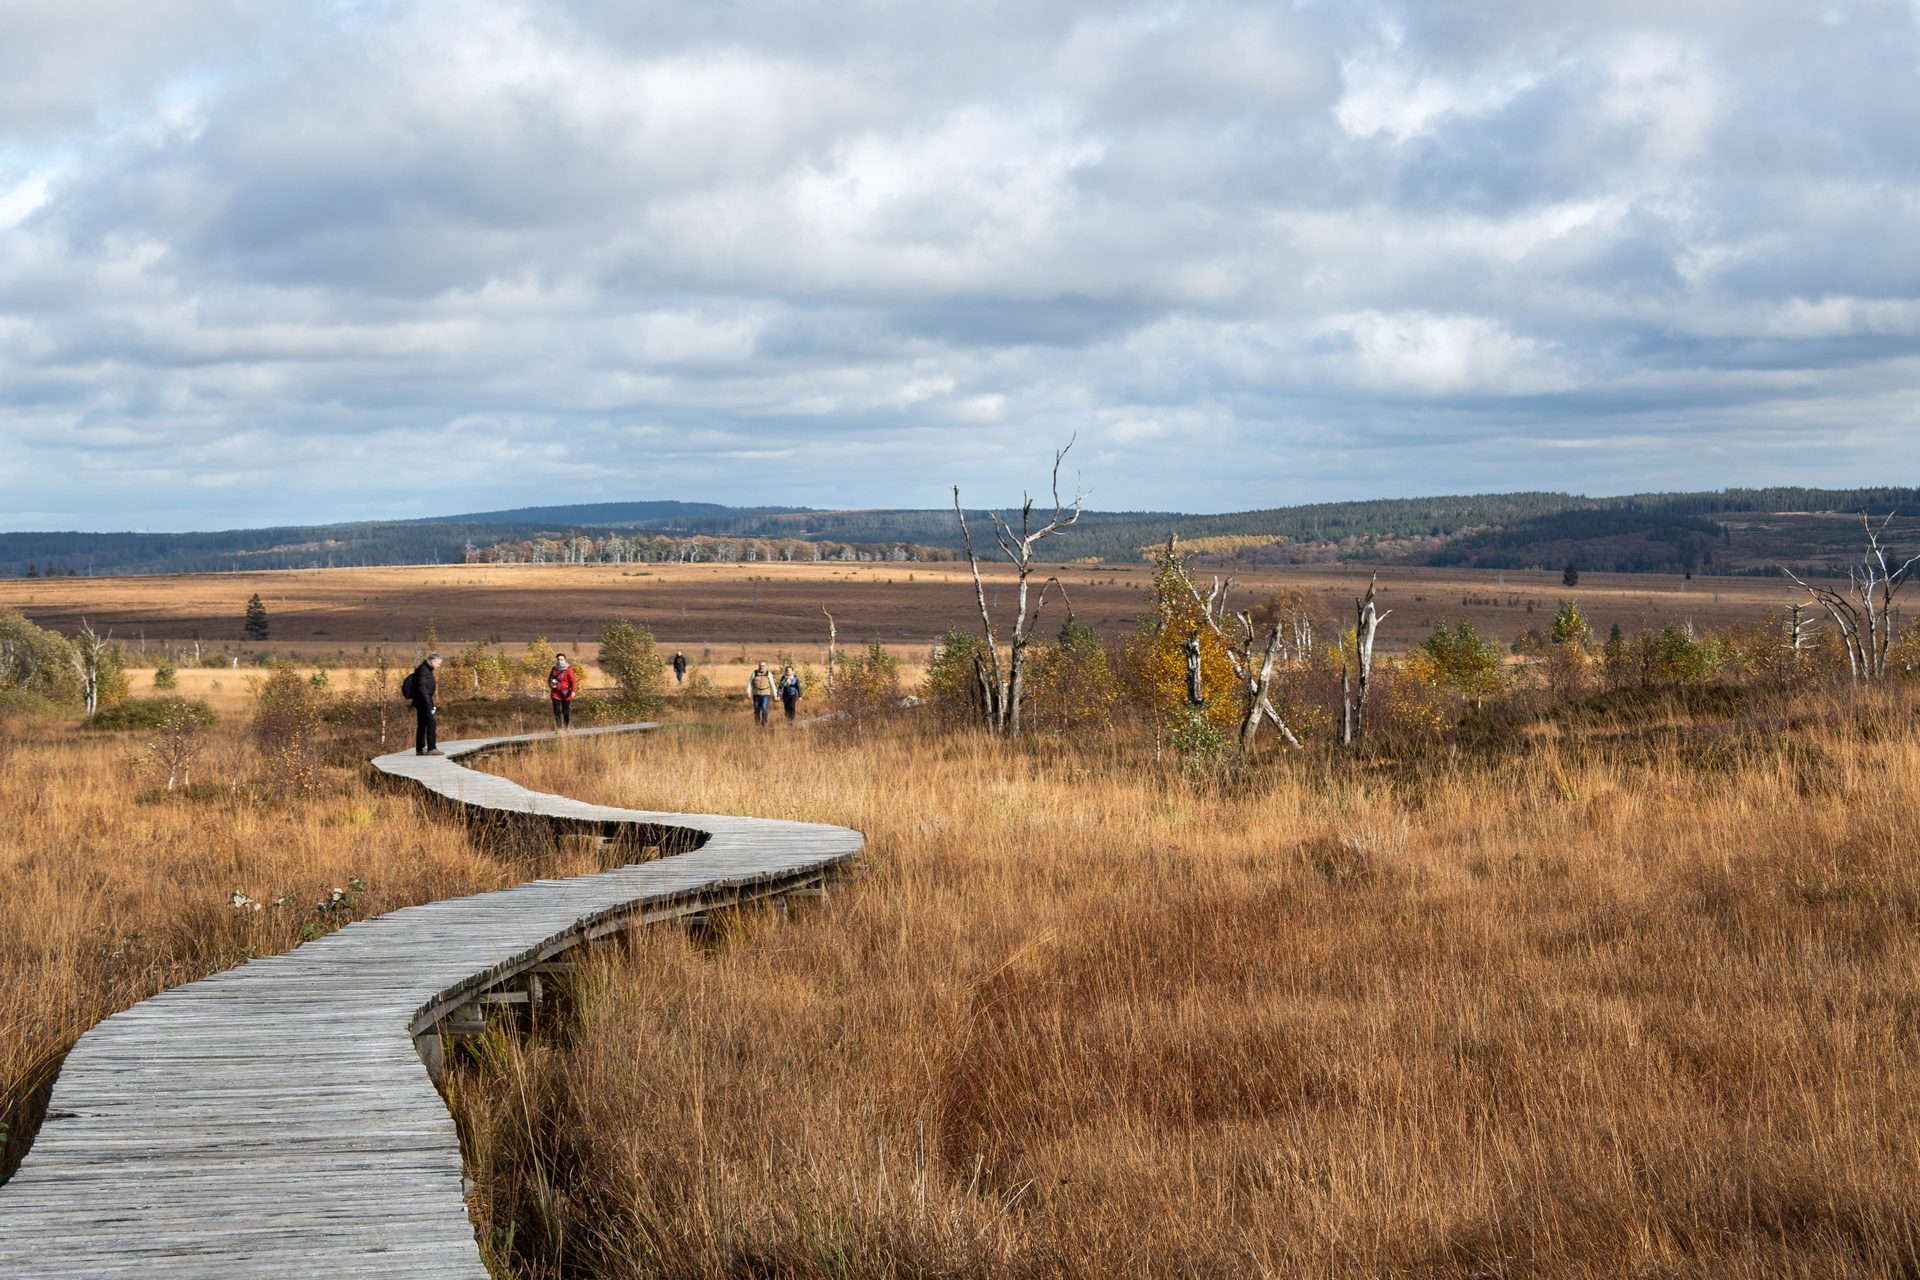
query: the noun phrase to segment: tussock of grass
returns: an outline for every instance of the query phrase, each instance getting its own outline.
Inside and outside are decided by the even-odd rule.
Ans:
[[[481,1233],[501,1275],[1913,1275],[1920,1266],[1920,1102],[1912,1085],[1920,1062],[1920,733],[1897,697],[1808,694],[1775,727],[1742,729],[1745,699],[1588,709],[1467,752],[1374,768],[1316,755],[1273,760],[1229,785],[1188,783],[1125,746],[1061,755],[903,731],[829,743],[806,732],[684,734],[517,757],[494,766],[540,788],[642,806],[840,821],[869,833],[871,867],[804,922],[747,915],[716,944],[651,930],[580,977],[566,1034],[499,1042],[460,1069],[451,1093],[469,1145]],[[1686,754],[1702,739],[1733,744],[1710,772]]]

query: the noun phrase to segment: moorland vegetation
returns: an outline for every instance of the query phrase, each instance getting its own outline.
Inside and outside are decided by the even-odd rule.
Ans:
[[[651,931],[597,954],[566,989],[562,1016],[471,1040],[446,1085],[467,1147],[481,1245],[500,1276],[1911,1274],[1920,1267],[1920,1200],[1911,1193],[1920,927],[1919,626],[1902,625],[1881,681],[1855,680],[1839,638],[1774,615],[1713,632],[1676,625],[1592,635],[1574,592],[1539,629],[1496,638],[1456,622],[1374,665],[1364,732],[1341,744],[1359,638],[1316,597],[1283,591],[1247,611],[1280,636],[1264,692],[1302,747],[1244,737],[1246,683],[1224,632],[1169,563],[1132,634],[1111,643],[1070,619],[1032,642],[1021,737],[994,732],[980,696],[981,638],[951,633],[912,682],[878,644],[840,655],[831,683],[806,670],[815,724],[754,730],[699,670],[664,714],[682,727],[637,743],[566,743],[496,764],[530,786],[640,807],[816,819],[866,831],[870,865],[807,920],[743,913],[699,938]],[[155,991],[405,903],[590,868],[579,851],[492,846],[367,780],[360,764],[404,735],[392,666],[336,675],[263,667],[245,713],[213,717],[161,700],[153,721],[88,730],[72,643],[13,617],[0,630],[36,654],[31,679],[10,666],[0,740],[0,828],[0,1117],[17,1160],[63,1050],[92,1022]],[[448,655],[446,730],[540,723],[539,682],[552,648],[536,638],[520,654],[475,644]],[[642,626],[603,635],[598,716],[663,715],[659,658]],[[92,723],[140,681],[121,654]]]

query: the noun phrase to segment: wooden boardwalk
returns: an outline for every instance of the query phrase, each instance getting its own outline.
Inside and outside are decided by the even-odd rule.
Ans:
[[[485,1280],[463,1193],[456,1129],[434,1085],[445,1036],[478,1029],[486,1005],[539,999],[542,968],[584,940],[655,920],[686,916],[756,898],[814,892],[861,851],[862,836],[846,828],[784,821],[622,810],[539,793],[456,764],[455,758],[549,738],[550,734],[444,743],[446,758],[383,755],[373,767],[472,812],[602,835],[618,834],[689,851],[616,870],[417,906],[349,925],[323,939],[157,995],[91,1028],[67,1056],[40,1133],[15,1178],[0,1190],[0,1279],[74,1277],[454,1277]],[[575,738],[654,726],[574,731]]]

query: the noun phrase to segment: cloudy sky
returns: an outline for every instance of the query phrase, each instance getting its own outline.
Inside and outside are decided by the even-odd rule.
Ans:
[[[953,481],[981,503],[1014,497],[1069,436],[1098,507],[1222,510],[1354,497],[1532,488],[1605,492],[1779,482],[1920,481],[1920,0],[1267,0],[1263,4],[834,0],[456,0],[0,0],[0,528],[178,529],[430,514],[537,503],[654,498],[805,505],[940,505]]]

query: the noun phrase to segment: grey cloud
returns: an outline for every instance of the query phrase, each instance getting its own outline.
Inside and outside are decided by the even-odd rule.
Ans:
[[[183,525],[426,513],[576,496],[863,504],[940,501],[950,480],[990,493],[1078,429],[1104,505],[1218,508],[1365,494],[1507,487],[1636,488],[1881,475],[1889,441],[1916,426],[1909,396],[1919,338],[1920,34],[1906,5],[1650,0],[1156,6],[1000,0],[984,6],[404,2],[376,7],[182,4],[64,17],[37,5],[25,55],[73,67],[63,88],[32,75],[0,93],[0,524]],[[381,461],[406,448],[435,456],[436,492],[408,492]]]

